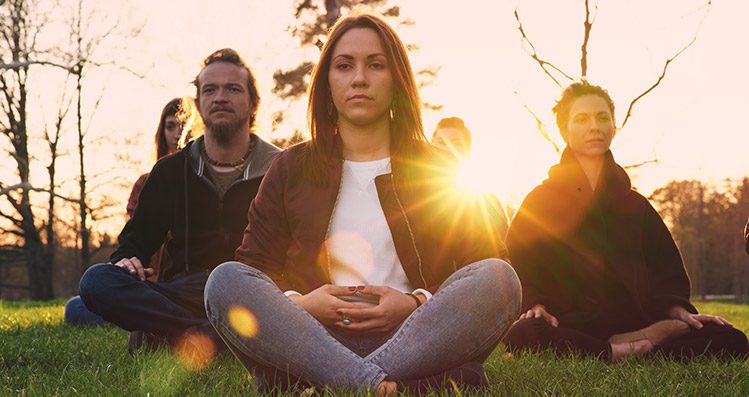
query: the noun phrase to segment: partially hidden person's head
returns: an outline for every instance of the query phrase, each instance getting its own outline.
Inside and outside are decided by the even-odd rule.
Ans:
[[[451,154],[457,158],[467,158],[470,152],[472,140],[471,133],[461,118],[457,117],[448,117],[440,120],[437,125],[432,135],[431,142],[434,146],[442,150]]]
[[[578,156],[596,157],[601,156],[608,151],[616,131],[614,103],[606,90],[599,86],[593,85],[586,82],[572,84],[563,90],[561,97],[552,110],[556,117],[556,122],[560,132],[568,147]]]
[[[217,142],[228,142],[235,133],[250,133],[254,123],[260,99],[254,75],[246,63],[234,49],[226,48],[214,52],[204,59],[202,69],[193,82],[196,88],[196,99],[197,107],[203,120],[207,134],[212,134]]]
[[[183,131],[178,144],[178,149],[184,148],[187,144],[189,142],[196,139],[204,134],[205,127],[201,116],[198,110],[194,98],[185,95],[181,100],[179,111],[177,118],[182,124]]]
[[[181,98],[174,98],[168,102],[162,110],[155,136],[156,152],[157,160],[178,150],[178,143],[182,134],[183,129],[183,125],[178,116],[181,110]]]
[[[326,42],[322,48],[320,58],[313,71],[309,88],[308,123],[314,151],[321,156],[331,158],[339,155],[335,146],[337,128],[344,123],[361,126],[387,119],[390,124],[390,142],[391,152],[404,154],[416,150],[420,143],[426,141],[422,125],[419,94],[405,46],[396,33],[382,18],[369,13],[358,13],[338,20],[331,29]]]

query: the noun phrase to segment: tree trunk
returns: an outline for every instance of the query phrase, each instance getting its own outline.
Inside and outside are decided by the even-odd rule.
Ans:
[[[50,163],[48,167],[48,171],[50,186],[46,227],[46,244],[44,258],[45,263],[49,266],[50,270],[54,268],[55,262],[55,256],[56,236],[54,227],[55,221],[54,215],[55,213],[55,199],[56,188],[55,184],[57,151],[57,146],[59,139],[61,124],[62,120],[58,118],[58,121],[55,127],[55,140],[49,142],[51,157]]]
[[[21,195],[21,200],[15,208],[21,216],[21,229],[24,236],[24,252],[26,259],[29,284],[30,299],[45,300],[53,298],[51,265],[44,260],[44,245],[35,223],[35,218],[31,206],[29,188],[24,188]],[[27,94],[25,80],[27,73],[26,68],[20,68],[16,72],[19,84],[19,91],[17,135],[18,141],[14,148],[21,182],[28,184],[30,171],[28,147],[27,114]]]
[[[90,232],[88,228],[87,217],[88,209],[86,201],[86,180],[84,156],[84,136],[82,124],[82,111],[81,107],[82,85],[83,64],[79,62],[76,70],[77,84],[76,88],[77,94],[77,116],[78,138],[79,170],[79,207],[80,225],[81,247],[80,255],[81,265],[81,274],[91,264],[90,237]]]
[[[20,212],[23,218],[23,230],[25,239],[24,248],[24,253],[27,265],[27,270],[29,281],[29,288],[30,298],[36,300],[48,300],[54,298],[52,283],[52,264],[45,261],[45,255],[44,244],[38,231],[33,223],[34,218],[28,200],[28,193],[24,192],[24,202],[20,207]]]
[[[341,14],[341,4],[340,0],[325,0],[327,29],[330,29],[336,21],[340,18]]]
[[[697,219],[697,256],[696,260],[697,280],[697,294],[703,301],[706,296],[706,289],[707,281],[705,277],[706,275],[704,269],[705,262],[704,251],[704,237],[700,235],[705,231],[704,212],[704,204],[705,198],[704,185],[699,181],[699,197]]]

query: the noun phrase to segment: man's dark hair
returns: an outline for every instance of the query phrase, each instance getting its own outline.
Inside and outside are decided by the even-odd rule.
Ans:
[[[470,149],[472,142],[472,137],[470,131],[465,124],[464,120],[458,117],[448,117],[440,120],[435,128],[432,137],[432,141],[436,136],[439,129],[446,128],[452,128],[458,130],[462,133],[464,140],[468,146],[467,149]]]
[[[556,122],[561,134],[565,136],[569,117],[569,113],[573,103],[579,97],[587,95],[595,95],[604,99],[611,113],[612,121],[615,126],[615,109],[614,104],[607,90],[599,86],[584,82],[576,82],[564,89],[560,98],[552,109],[556,117]]]
[[[254,75],[246,63],[236,51],[230,48],[223,48],[215,51],[204,59],[201,71],[195,77],[192,83],[196,88],[196,103],[200,102],[200,87],[199,78],[203,69],[209,65],[218,62],[223,62],[235,65],[247,71],[248,77],[247,88],[253,110],[250,116],[250,128],[254,125],[255,118],[260,99]]]

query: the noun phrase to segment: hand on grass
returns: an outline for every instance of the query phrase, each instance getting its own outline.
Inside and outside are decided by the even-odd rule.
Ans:
[[[553,327],[559,327],[559,322],[556,317],[547,312],[544,305],[536,304],[526,312],[521,314],[518,320],[537,318],[543,318],[547,323]]]
[[[701,329],[705,323],[712,323],[723,326],[732,326],[734,325],[722,317],[708,314],[695,314],[688,312],[683,306],[675,306],[668,310],[668,316],[671,318],[678,319],[685,322],[692,327],[696,329]]]
[[[154,269],[148,268],[144,268],[140,260],[136,257],[130,258],[124,258],[113,264],[128,271],[131,275],[135,275],[142,281],[154,274]]]

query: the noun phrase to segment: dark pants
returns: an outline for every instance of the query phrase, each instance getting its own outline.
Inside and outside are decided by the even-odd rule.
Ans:
[[[223,342],[212,327],[206,317],[203,298],[204,289],[209,273],[204,272],[185,275],[166,282],[142,281],[124,269],[110,264],[98,264],[89,268],[81,278],[79,290],[81,298],[88,309],[101,316],[104,320],[128,331],[142,331],[166,338],[171,344],[175,343],[187,332],[198,332],[209,336],[220,351],[225,349]]]
[[[560,354],[574,353],[586,356],[598,357],[610,362],[611,348],[607,340],[608,336],[592,335],[588,332],[578,329],[550,326],[544,319],[525,319],[517,322],[511,327],[504,339],[509,348],[513,350],[523,349],[538,350],[546,348]],[[701,355],[745,359],[749,356],[749,344],[744,333],[732,327],[709,324],[705,324],[702,329],[690,329],[689,333],[671,340],[655,348],[650,354],[661,353],[668,357],[679,360],[690,359],[696,356]]]
[[[90,311],[85,305],[80,297],[81,296],[74,296],[68,300],[65,306],[64,316],[65,322],[71,325],[83,327],[88,326],[96,326],[106,324],[102,317]]]

